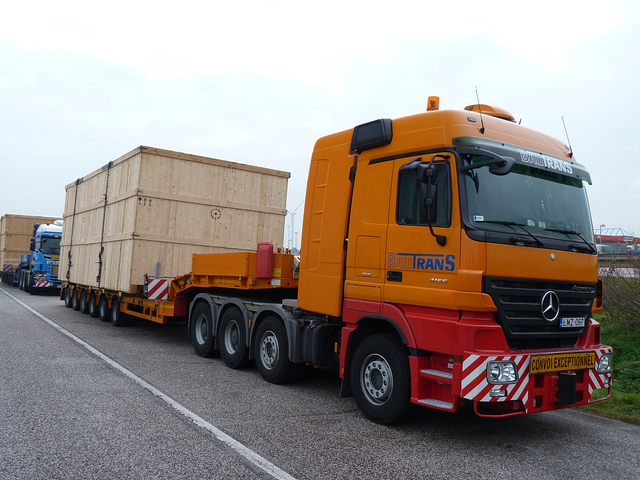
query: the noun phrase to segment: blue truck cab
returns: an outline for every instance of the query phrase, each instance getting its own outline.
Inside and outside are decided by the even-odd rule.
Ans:
[[[19,283],[20,288],[32,294],[36,294],[43,290],[60,289],[61,281],[58,277],[58,271],[60,255],[60,244],[62,237],[63,222],[60,219],[51,224],[35,224],[33,234],[30,245],[30,256],[28,265],[18,269]],[[21,260],[21,266],[24,264]]]

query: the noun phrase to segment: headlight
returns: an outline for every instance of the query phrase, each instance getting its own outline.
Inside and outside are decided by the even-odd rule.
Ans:
[[[612,353],[608,353],[601,356],[601,357],[598,363],[597,370],[598,373],[601,374],[611,373],[612,369]]]
[[[515,362],[509,361],[489,361],[487,365],[487,380],[489,384],[503,384],[516,383],[518,380],[518,374]]]

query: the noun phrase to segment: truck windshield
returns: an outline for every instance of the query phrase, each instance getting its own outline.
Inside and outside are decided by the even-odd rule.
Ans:
[[[46,237],[42,237],[40,245],[40,249],[41,253],[47,254],[58,255],[60,252],[60,238]]]
[[[519,163],[516,163],[508,175],[495,175],[486,167],[463,169],[463,175],[466,193],[467,224],[475,229],[499,232],[506,232],[524,237],[530,242],[542,246],[549,240],[563,240],[578,244],[576,248],[596,252],[591,244],[594,240],[585,188],[581,179]],[[468,154],[461,156],[463,165],[471,165],[492,160],[488,156]]]

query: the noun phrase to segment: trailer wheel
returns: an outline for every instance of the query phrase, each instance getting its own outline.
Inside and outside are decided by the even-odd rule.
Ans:
[[[82,290],[80,293],[79,304],[79,311],[84,314],[88,314],[88,304],[86,291]]]
[[[357,347],[354,354],[350,371],[350,380],[352,392],[356,402],[363,414],[373,421],[380,424],[391,424],[399,422],[405,419],[410,410],[410,375],[407,349],[398,338],[387,334],[378,334],[365,339]]]
[[[285,329],[281,320],[271,316],[266,318],[258,325],[254,339],[254,349],[256,357],[256,365],[259,372],[264,379],[270,383],[279,384],[287,383],[296,379],[301,372],[304,364],[291,362],[288,357],[288,341]]]
[[[24,276],[21,271],[20,273],[19,280],[19,288],[20,290],[24,290]]]
[[[110,319],[112,324],[117,327],[127,326],[131,323],[129,319],[126,314],[120,311],[120,302],[117,297],[113,297],[112,302],[110,313]]]
[[[97,306],[96,299],[96,295],[93,291],[90,295],[88,303],[88,312],[90,316],[94,318],[98,317],[99,313],[98,304]]]
[[[78,288],[76,288],[72,296],[72,309],[76,311],[80,311],[80,306],[81,290]]]
[[[65,307],[70,308],[72,307],[72,298],[71,289],[68,285],[65,289],[64,300]]]
[[[200,301],[195,306],[192,311],[189,326],[189,335],[193,347],[196,354],[201,357],[210,357],[214,356],[215,346],[213,331],[213,321],[211,309],[206,302]]]
[[[110,311],[108,303],[108,299],[106,295],[102,295],[99,302],[98,309],[98,317],[100,321],[105,322],[110,321]]]
[[[218,330],[220,353],[225,365],[234,369],[242,368],[247,365],[249,358],[249,352],[246,343],[247,334],[243,316],[241,311],[235,307],[231,307],[226,309],[221,318]]]

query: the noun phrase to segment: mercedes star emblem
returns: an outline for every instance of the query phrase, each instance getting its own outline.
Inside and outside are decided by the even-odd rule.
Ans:
[[[551,322],[557,319],[559,314],[560,306],[559,298],[555,292],[551,291],[547,291],[543,296],[541,302],[541,308],[542,314],[545,320]]]

